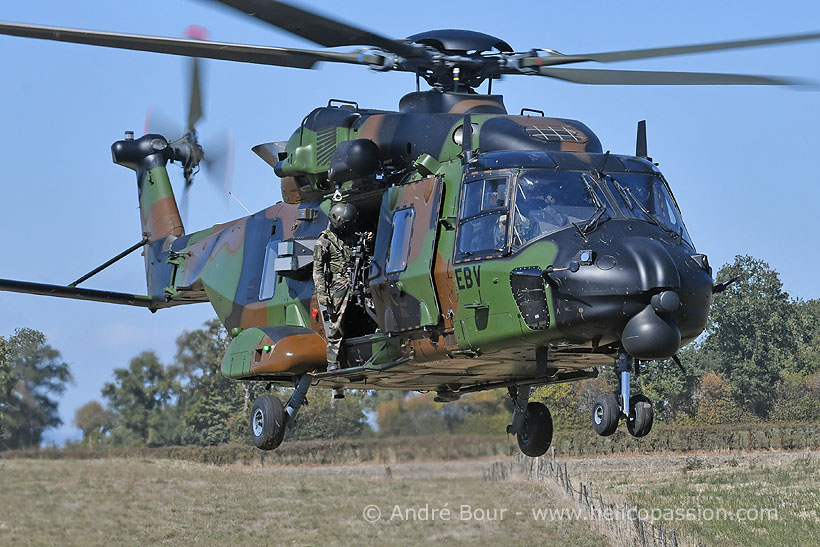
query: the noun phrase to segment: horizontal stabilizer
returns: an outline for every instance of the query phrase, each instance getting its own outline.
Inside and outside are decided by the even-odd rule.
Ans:
[[[151,308],[153,310],[170,306],[167,302],[160,300],[154,300],[147,296],[98,290],[21,281],[4,279],[0,279],[0,290],[5,291],[75,299]]]

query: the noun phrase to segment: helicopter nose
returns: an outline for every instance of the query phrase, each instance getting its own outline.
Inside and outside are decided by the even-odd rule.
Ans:
[[[557,326],[570,337],[597,340],[598,345],[620,343],[624,350],[635,358],[644,360],[663,359],[673,356],[681,346],[698,336],[705,326],[711,295],[712,280],[708,271],[692,257],[693,249],[641,226],[633,227],[632,233],[613,222],[611,226],[600,228],[600,240],[589,242],[587,248],[579,251],[577,246],[561,258],[569,266],[560,271],[556,270],[547,274],[555,293]]]
[[[644,360],[669,358],[677,352],[681,345],[681,332],[675,315],[681,305],[681,299],[677,291],[681,288],[681,276],[675,259],[667,246],[655,240],[624,238],[621,243],[627,262],[631,262],[634,267],[626,269],[633,275],[637,274],[642,293],[660,290],[651,296],[650,303],[646,305],[626,322],[620,337],[624,350],[635,358]]]
[[[674,316],[670,313],[663,311],[659,314],[656,307],[651,304],[645,307],[637,314],[628,320],[621,335],[621,342],[625,351],[630,355],[640,360],[664,359],[676,354],[681,345],[681,333]],[[666,290],[663,294],[677,294]]]

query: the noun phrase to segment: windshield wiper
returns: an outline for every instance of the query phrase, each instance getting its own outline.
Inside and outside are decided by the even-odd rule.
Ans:
[[[629,187],[627,187],[624,189],[645,215],[654,223],[661,228],[674,236],[678,235],[676,231],[665,225],[658,220],[656,216],[649,211],[643,203],[636,198]]]
[[[606,210],[606,206],[599,198],[592,185],[587,179],[585,174],[582,174],[582,180],[588,193],[592,198],[597,208],[590,219],[587,221],[581,229],[582,235],[585,235],[597,227],[598,222]]]
[[[634,206],[630,197],[626,190],[613,178],[611,180],[618,191],[622,199],[627,206],[630,210],[634,210]]]

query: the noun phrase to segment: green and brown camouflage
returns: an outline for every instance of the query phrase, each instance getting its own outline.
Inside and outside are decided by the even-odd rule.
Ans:
[[[625,348],[638,359],[669,357],[704,329],[713,285],[707,259],[695,251],[667,185],[656,166],[642,157],[604,154],[597,136],[581,122],[544,116],[506,115],[501,97],[431,91],[405,96],[398,112],[370,110],[345,103],[314,109],[277,155],[264,157],[282,179],[283,201],[252,215],[185,235],[165,167],[184,153],[156,134],[113,144],[114,161],[136,171],[149,294],[141,296],[38,285],[5,284],[0,288],[158,308],[208,301],[234,338],[223,360],[223,374],[238,380],[262,380],[290,385],[298,375],[313,371],[318,386],[378,389],[434,390],[447,396],[494,387],[571,381],[592,376]],[[360,209],[356,230],[375,233],[373,253],[365,278],[367,310],[349,306],[340,372],[326,373],[326,337],[311,273],[315,244],[327,224],[332,195],[337,193]],[[547,229],[538,224],[552,204],[563,208],[565,220]],[[539,203],[541,217],[524,215]],[[538,188],[558,189],[560,200]]]
[[[355,102],[334,100],[308,114],[284,146],[271,142],[254,148],[282,180],[282,202],[249,216],[185,235],[166,170],[169,160],[181,163],[187,187],[204,155],[194,126],[202,114],[195,63],[187,134],[170,144],[162,135],[149,134],[135,140],[132,132],[112,146],[113,161],[136,171],[142,230],[141,242],[67,287],[0,279],[0,289],[157,308],[208,301],[233,337],[222,363],[225,377],[296,386],[284,418],[292,424],[311,383],[326,387],[435,390],[440,401],[451,401],[468,392],[507,386],[516,406],[508,432],[516,433],[524,454],[543,455],[551,439],[551,419],[545,405],[529,401],[529,387],[597,376],[597,366],[617,362],[619,397],[603,393],[594,401],[593,426],[600,435],[612,434],[622,417],[633,436],[646,436],[652,424],[652,404],[639,394],[631,406],[630,372],[638,372],[640,360],[669,358],[704,330],[712,295],[732,281],[714,285],[707,257],[695,250],[665,178],[647,156],[645,133],[640,124],[635,156],[604,154],[599,140],[585,124],[527,109],[509,116],[501,96],[491,94],[493,80],[508,75],[539,76],[587,84],[658,85],[795,85],[800,80],[769,76],[559,68],[567,64],[622,61],[820,39],[818,33],[673,47],[569,55],[541,48],[518,53],[501,38],[470,30],[432,30],[398,41],[280,1],[223,2],[247,14],[326,47],[365,46],[352,52],[305,50],[140,36],[0,22],[3,34],[307,69],[323,61],[363,65],[380,71],[401,70],[416,75],[418,90],[403,97],[396,112],[361,108]],[[340,370],[326,371],[326,330],[311,273],[317,239],[327,226],[331,198],[354,204],[360,212],[355,231],[376,234],[371,257],[358,242],[353,257]],[[80,282],[140,246],[144,251],[148,295],[135,295],[78,288]],[[254,402],[252,430],[255,445],[274,449],[284,434],[281,404],[269,394]],[[418,91],[422,78],[432,90]],[[476,92],[487,81],[487,96]]]
[[[673,234],[650,222],[630,222],[623,218],[602,174],[636,173],[659,178],[657,168],[642,158],[603,154],[597,137],[581,122],[540,116],[506,115],[500,97],[428,92],[411,94],[402,100],[399,112],[372,111],[345,104],[315,109],[296,130],[273,167],[282,178],[282,202],[250,216],[187,235],[183,234],[163,163],[146,170],[137,165],[143,233],[147,236],[148,296],[164,306],[208,301],[234,338],[223,361],[223,374],[241,380],[266,380],[290,385],[296,375],[316,370],[319,386],[434,390],[445,393],[519,383],[548,383],[594,376],[596,366],[612,362],[625,324],[665,288],[673,288],[690,297],[674,319],[663,319],[679,331],[684,342],[695,337],[703,328],[712,282],[707,270],[688,257],[696,253],[683,232]],[[337,190],[361,210],[357,229],[376,233],[371,266],[367,278],[375,321],[360,321],[344,343],[343,368],[338,374],[320,374],[325,365],[325,336],[311,275],[314,246],[326,226],[331,194]],[[588,177],[600,201],[610,204],[595,228],[575,224],[520,245],[512,227],[520,179],[533,170],[557,176]],[[342,144],[367,139],[379,153],[374,170],[346,180],[331,180],[337,163],[364,165],[368,161],[336,154]],[[467,189],[491,181],[500,188],[491,195],[500,209],[472,217],[465,209]],[[613,240],[629,241],[642,237],[665,242],[658,268],[632,244],[613,250]],[[472,238],[497,232],[498,243],[472,253],[464,245],[473,221],[485,222]],[[637,269],[643,277],[628,286],[600,278],[604,273]],[[468,122],[476,156],[467,159],[460,134]],[[679,269],[688,267],[698,280],[685,287]],[[623,304],[633,294],[636,302]]]

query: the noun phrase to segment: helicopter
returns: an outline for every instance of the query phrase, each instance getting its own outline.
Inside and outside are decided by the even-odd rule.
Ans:
[[[795,84],[797,79],[737,75],[646,73],[559,68],[563,64],[628,60],[819,38],[817,34],[594,55],[569,55],[534,50],[516,53],[504,40],[472,31],[430,31],[398,42],[280,2],[222,2],[324,46],[366,46],[352,53],[250,47],[2,23],[0,33],[304,68],[321,61],[363,65],[381,71],[397,70],[417,74],[417,90],[403,97],[397,112],[372,110],[335,99],[309,113],[286,143],[265,143],[254,149],[282,179],[283,202],[250,216],[192,234],[185,234],[165,167],[173,161],[192,171],[204,153],[195,140],[169,141],[162,135],[128,136],[112,145],[113,161],[137,172],[141,214],[148,294],[143,296],[4,280],[2,289],[140,306],[155,310],[190,303],[209,301],[234,338],[222,364],[225,376],[297,387],[287,406],[268,394],[256,401],[251,414],[252,438],[259,448],[274,449],[304,403],[309,386],[355,389],[431,390],[441,402],[486,389],[507,388],[516,405],[510,428],[525,455],[538,456],[548,449],[553,429],[546,406],[528,400],[531,387],[596,377],[599,367],[615,363],[621,384],[618,394],[602,394],[593,408],[593,426],[599,434],[611,434],[621,421],[638,438],[652,427],[652,404],[629,387],[641,360],[671,357],[703,330],[712,293],[726,286],[713,280],[707,257],[695,251],[668,183],[647,155],[645,131],[640,125],[635,156],[606,153],[595,134],[580,121],[547,117],[537,110],[508,115],[501,96],[491,94],[492,81],[500,76],[539,75],[583,83],[686,84]],[[360,207],[359,229],[376,233],[375,247],[353,269],[354,299],[343,369],[324,373],[324,324],[308,273],[316,237],[327,225],[327,213],[335,197]],[[421,92],[421,79],[432,88]]]

